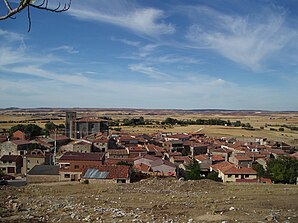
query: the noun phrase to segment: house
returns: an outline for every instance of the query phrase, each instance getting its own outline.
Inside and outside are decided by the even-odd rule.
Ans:
[[[170,157],[169,161],[172,163],[176,164],[178,167],[180,164],[187,165],[190,163],[191,163],[192,159],[190,157],[186,156],[174,156]]]
[[[107,152],[107,151],[109,147],[109,143],[110,141],[113,142],[114,140],[109,139],[105,137],[102,137],[95,139],[91,142],[93,143],[92,152]]]
[[[23,161],[22,174],[26,174],[33,168],[37,165],[49,165],[53,164],[53,155],[50,153],[46,153],[40,150],[34,150],[30,152],[23,156]]]
[[[152,170],[156,175],[165,176],[176,176],[177,170],[177,166],[172,163],[166,160],[159,159],[154,161],[150,164]]]
[[[163,155],[166,151],[165,148],[163,148],[159,146],[152,144],[149,144],[145,145],[146,150],[147,148],[147,153],[150,155],[161,157],[163,157]]]
[[[194,156],[194,159],[199,163],[201,172],[205,175],[209,173],[210,171],[210,167],[212,163],[211,157],[205,154],[206,155],[198,155]]]
[[[267,150],[271,153],[271,157],[272,155],[275,159],[285,156],[286,156],[290,155],[283,150],[281,149],[269,149]]]
[[[24,140],[10,140],[12,141],[7,141],[0,144],[0,156],[7,155],[22,155],[26,154],[27,151],[29,147],[32,143],[30,141]]]
[[[192,135],[189,135],[185,133],[181,134],[175,134],[169,135],[163,138],[167,141],[176,140],[181,140],[179,141],[185,142],[189,140],[191,136]]]
[[[87,140],[82,140],[84,139],[76,141],[73,144],[73,152],[89,153],[91,152],[92,148],[92,142],[91,142]]]
[[[142,155],[144,156],[135,159],[134,164],[135,165],[140,164],[144,164],[150,167],[151,167],[151,163],[155,161],[161,159],[159,158],[154,156],[148,155]]]
[[[125,159],[129,157],[129,153],[128,150],[124,149],[109,149],[106,153],[106,158],[111,159]]]
[[[184,147],[188,150],[186,151],[190,151],[190,155],[193,157],[197,155],[204,154],[208,153],[207,152],[208,146],[210,145],[203,143],[199,143],[194,141],[190,141],[185,143],[184,142]]]
[[[86,167],[83,172],[82,177],[83,180],[87,180],[91,183],[100,182],[105,182],[126,183],[130,183],[130,167],[128,166],[122,165],[108,166],[103,165],[99,166],[94,166]]]
[[[71,152],[67,152],[61,156],[58,161],[59,166],[60,180],[63,181],[76,181],[80,179],[83,171],[86,166],[95,166],[103,164],[105,159],[103,153],[87,153]]]
[[[133,147],[138,145],[139,143],[139,142],[138,138],[137,138],[133,136],[128,135],[124,135],[117,138],[117,143],[120,145],[127,147],[131,146]]]
[[[151,175],[171,176],[176,176],[176,172],[177,166],[172,163],[166,160],[164,160],[160,158],[149,155],[144,155],[141,157],[137,158],[134,162],[134,167],[136,167],[136,169],[141,169],[139,168],[143,165],[147,165],[145,167],[145,169],[149,171]],[[149,168],[149,169],[147,168],[148,166]]]
[[[170,140],[165,142],[164,143],[164,147],[165,147],[167,151],[172,152],[182,152],[183,148],[184,150],[183,142],[180,140]]]
[[[211,165],[210,170],[218,173],[218,177],[221,178],[224,183],[227,182],[238,182],[236,181],[240,179],[244,180],[244,179],[249,181],[258,179],[257,178],[257,172],[251,168],[247,167],[238,166],[229,162],[225,162],[218,163],[214,165]]]
[[[35,165],[27,174],[27,178],[26,176],[27,183],[37,183],[52,182],[56,182],[60,181],[59,166],[49,165]]]
[[[16,175],[21,173],[21,169],[23,164],[23,161],[22,156],[18,155],[5,155],[1,157],[0,162],[0,170],[2,170],[2,172],[9,175],[16,176]]]
[[[245,154],[242,155],[238,154],[233,156],[232,155],[229,159],[229,163],[230,162],[236,165],[246,167],[252,167],[252,160],[253,162],[252,158]]]
[[[232,151],[226,148],[215,148],[217,149],[212,149],[209,151],[213,154],[211,155],[217,155],[221,156],[225,158],[225,161],[229,161],[228,160],[232,153]]]
[[[130,157],[139,157],[143,155],[147,154],[147,150],[143,147],[138,146],[134,147],[126,147],[126,149],[128,152]]]
[[[26,140],[30,139],[30,133],[26,133],[22,131],[18,130],[16,131],[12,134],[12,138],[20,140]]]

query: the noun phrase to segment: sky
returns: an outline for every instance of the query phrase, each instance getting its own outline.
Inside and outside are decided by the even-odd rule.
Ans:
[[[298,111],[298,0],[212,0],[181,1],[171,0],[128,0],[73,0],[70,9],[63,13],[52,13],[31,8],[32,28],[28,33],[27,10],[17,14],[15,19],[0,20],[0,107],[64,107],[176,109],[218,109],[292,111]],[[0,15],[7,13],[1,0],[0,7]],[[49,0],[51,7],[55,8],[59,2],[55,0]]]

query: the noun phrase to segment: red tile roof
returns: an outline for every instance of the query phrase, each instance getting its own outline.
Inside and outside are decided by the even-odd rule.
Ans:
[[[138,163],[140,164],[136,164],[132,167],[135,169],[139,170],[143,172],[149,172],[151,167],[143,163]]]
[[[208,158],[208,156],[206,155],[196,155],[194,158],[197,160],[202,161],[209,159]]]
[[[3,162],[15,162],[19,160],[22,160],[22,156],[18,155],[3,155],[0,160]]]
[[[235,158],[239,161],[252,161],[251,157],[250,157],[247,155],[235,155]]]
[[[211,158],[212,161],[225,161],[225,158],[219,155],[212,155]]]
[[[179,161],[177,162],[181,161],[180,162],[182,161],[186,163],[189,163],[193,160],[187,156],[174,156],[173,158],[174,162],[175,162]]]
[[[225,174],[251,174],[256,175],[257,173],[256,171],[251,168],[239,166],[231,165],[233,166],[229,166],[222,169],[220,170]]]
[[[101,161],[104,155],[103,153],[88,153],[70,152],[66,152],[59,160],[63,161],[67,160],[76,161]]]
[[[17,145],[24,145],[31,144],[31,142],[27,140],[12,140],[11,142]]]
[[[216,163],[218,164],[211,165],[211,168],[216,171],[222,170],[224,168],[234,166],[232,163],[225,161],[224,162]]]

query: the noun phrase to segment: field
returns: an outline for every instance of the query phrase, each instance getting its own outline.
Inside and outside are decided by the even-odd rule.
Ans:
[[[250,138],[263,137],[273,140],[283,141],[294,146],[298,146],[298,131],[288,129],[284,127],[284,131],[277,130],[283,125],[298,127],[298,112],[272,112],[250,111],[195,111],[173,110],[153,110],[131,109],[71,109],[78,112],[78,117],[83,117],[87,116],[96,117],[108,117],[114,120],[122,120],[126,118],[130,119],[142,117],[147,121],[162,121],[169,117],[181,120],[212,119],[230,120],[232,123],[238,120],[244,123],[249,123],[254,127],[254,131],[242,129],[241,127],[235,127],[208,125],[193,125],[183,126],[177,125],[171,126],[159,125],[129,126],[120,126],[122,132],[141,133],[168,132],[192,132],[198,130],[210,136],[225,137],[233,137],[244,140],[249,140]],[[63,124],[65,120],[65,111],[68,109],[17,109],[13,110],[0,110],[0,131],[6,132],[12,125],[33,123],[43,127],[47,121],[52,121],[56,124]],[[272,131],[273,128],[277,131]]]
[[[92,184],[81,184],[77,182],[69,183],[61,183],[28,185],[21,188],[6,187],[0,190],[0,222],[86,222],[204,222],[298,222],[298,189],[297,185],[275,185],[253,184],[224,184],[208,180],[192,181],[181,181],[174,179],[164,179],[152,178],[129,184],[100,183]]]

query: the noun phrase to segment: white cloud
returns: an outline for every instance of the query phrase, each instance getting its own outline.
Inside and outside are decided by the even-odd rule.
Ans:
[[[263,14],[261,18],[254,15],[245,16],[233,15],[226,15],[214,10],[204,7],[197,7],[196,9],[198,16],[204,17],[208,23],[204,24],[198,21],[190,27],[186,37],[194,43],[194,48],[209,47],[216,51],[225,57],[235,62],[246,66],[255,71],[261,70],[265,60],[281,50],[290,42],[298,36],[296,31],[287,27],[285,23],[285,14],[281,12],[276,12],[268,10]]]
[[[23,43],[24,37],[24,36],[20,34],[13,32],[1,29],[0,30],[0,37],[4,37],[7,41],[11,42],[16,41],[22,41]]]
[[[70,54],[75,54],[80,52],[73,47],[68,45],[63,45],[61,46],[50,49],[50,51],[64,51]]]
[[[140,45],[140,42],[136,41],[132,41],[130,40],[117,38],[112,36],[111,39],[112,41],[116,41],[121,42],[127,45],[136,47]]]
[[[67,12],[71,15],[79,19],[91,21],[103,22],[108,23],[126,28],[140,34],[143,34],[152,37],[157,37],[161,35],[167,34],[171,34],[175,32],[175,28],[172,24],[168,24],[161,20],[165,17],[163,10],[151,8],[143,8],[136,5],[131,2],[122,0],[116,1],[98,1],[90,0],[83,3],[85,4],[77,3],[73,2],[71,9]]]
[[[143,73],[144,74],[151,78],[161,80],[171,79],[173,78],[169,75],[165,73],[159,71],[155,68],[144,64],[132,64],[128,66],[128,67],[131,71]]]

